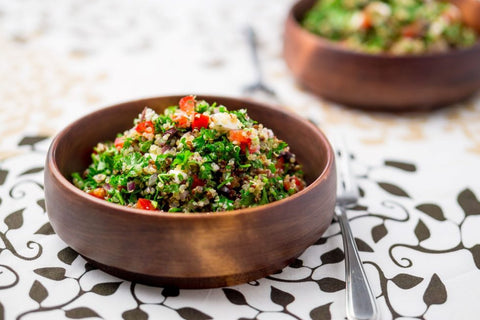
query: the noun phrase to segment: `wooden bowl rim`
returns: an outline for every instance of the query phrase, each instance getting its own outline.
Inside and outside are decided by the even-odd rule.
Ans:
[[[58,145],[67,132],[71,131],[76,126],[87,117],[95,117],[98,113],[108,112],[118,107],[131,104],[147,103],[152,100],[163,99],[167,100],[172,99],[180,99],[186,95],[179,95],[159,96],[126,101],[98,109],[80,117],[60,131],[54,138],[48,151],[48,167],[52,175],[62,187],[88,202],[91,202],[97,206],[104,207],[111,210],[120,211],[124,214],[144,216],[162,219],[217,219],[240,215],[249,215],[260,212],[274,211],[280,206],[299,197],[302,197],[309,192],[313,190],[325,180],[327,175],[332,172],[334,161],[333,149],[325,135],[319,128],[297,115],[274,107],[270,105],[252,100],[233,97],[210,95],[204,95],[198,94],[196,96],[203,100],[211,101],[220,100],[233,100],[239,103],[250,104],[254,104],[262,108],[266,108],[274,112],[278,112],[295,119],[308,127],[320,137],[322,143],[326,148],[327,162],[319,176],[302,190],[286,198],[252,208],[238,209],[229,211],[211,212],[194,212],[190,213],[176,212],[167,212],[159,210],[153,211],[143,209],[133,208],[112,203],[94,197],[77,188],[61,173],[55,160],[55,154],[58,148]]]
[[[299,32],[310,39],[319,46],[332,51],[341,54],[356,56],[361,58],[380,59],[402,61],[419,60],[437,58],[453,57],[474,51],[480,51],[480,33],[476,32],[478,37],[476,43],[469,47],[452,50],[450,50],[443,52],[419,54],[401,55],[396,55],[385,53],[381,53],[371,54],[359,51],[355,51],[342,46],[336,42],[315,34],[302,27],[296,17],[296,15],[299,6],[305,2],[311,1],[313,0],[298,0],[290,9],[287,16],[286,23],[287,27],[289,25],[293,27],[295,32]]]

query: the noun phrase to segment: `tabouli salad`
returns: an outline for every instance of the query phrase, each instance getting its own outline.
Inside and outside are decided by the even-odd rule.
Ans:
[[[397,55],[408,54],[420,54],[446,51],[450,49],[472,46],[477,40],[476,32],[462,23],[461,13],[457,7],[450,3],[431,0],[318,0],[314,7],[307,13],[302,21],[302,25],[310,31],[323,37],[339,42],[347,48],[368,53],[388,53]]]
[[[277,138],[271,130],[251,119],[245,109],[228,111],[225,106],[208,103],[193,96],[186,96],[180,100],[178,106],[168,107],[162,115],[147,107],[137,117],[132,128],[117,136],[114,142],[99,142],[93,149],[91,165],[82,173],[73,173],[72,178],[74,185],[93,196],[118,204],[142,209],[175,212],[209,212],[230,210],[255,206],[282,199],[303,189],[305,184],[301,167],[285,142]]]

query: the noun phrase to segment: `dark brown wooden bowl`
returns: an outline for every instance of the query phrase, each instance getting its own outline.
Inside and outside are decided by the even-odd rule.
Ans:
[[[92,197],[78,189],[70,182],[70,173],[84,170],[89,165],[91,149],[97,142],[114,139],[117,132],[122,132],[132,126],[133,120],[146,105],[159,112],[171,105],[177,104],[181,96],[170,96],[127,102],[100,110],[83,117],[67,127],[56,136],[51,145],[47,156],[45,174],[45,190],[47,211],[52,227],[62,240],[101,269],[124,278],[153,285],[172,285],[184,288],[201,288],[227,286],[250,281],[280,270],[312,244],[319,239],[331,222],[335,202],[336,180],[333,151],[324,134],[313,125],[297,116],[269,106],[249,101],[223,97],[203,96],[197,98],[219,103],[232,109],[247,108],[250,116],[273,130],[279,138],[287,141],[303,166],[308,186],[298,193],[280,201],[254,208],[207,214],[197,213],[191,214],[156,212],[125,207]]]
[[[480,42],[467,49],[453,50],[445,53],[403,56],[396,56],[385,54],[374,55],[350,51],[331,41],[309,32],[300,25],[299,21],[314,4],[316,0],[301,0],[292,7],[285,23],[284,46],[284,58],[293,75],[304,85],[314,93],[339,103],[364,109],[390,111],[408,111],[427,110],[457,102],[470,96],[480,88]]]

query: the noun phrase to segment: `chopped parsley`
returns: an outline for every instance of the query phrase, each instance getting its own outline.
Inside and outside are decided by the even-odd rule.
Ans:
[[[72,173],[72,181],[75,186],[92,195],[110,202],[142,209],[170,212],[208,212],[232,210],[265,204],[282,199],[303,189],[305,185],[301,168],[286,142],[277,139],[271,130],[251,119],[244,109],[230,111],[224,106],[196,100],[195,96],[188,96],[181,99],[178,105],[167,107],[162,115],[147,107],[133,120],[134,126],[122,134],[118,134],[114,142],[103,142],[94,147],[91,156],[92,162],[83,173]]]
[[[301,22],[306,29],[313,33],[339,43],[346,48],[371,54],[386,53],[396,55],[418,54],[444,52],[453,49],[469,47],[475,44],[478,40],[478,33],[462,21],[462,14],[457,6],[447,1],[408,0],[317,0],[313,7],[307,12]]]

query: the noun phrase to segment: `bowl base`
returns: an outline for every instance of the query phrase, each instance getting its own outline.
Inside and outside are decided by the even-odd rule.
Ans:
[[[346,100],[341,97],[330,97],[328,93],[320,92],[314,88],[307,86],[309,85],[302,84],[305,88],[328,102],[336,104],[348,109],[359,110],[366,112],[378,113],[395,114],[429,113],[430,112],[450,108],[456,105],[469,102],[477,94],[477,90],[472,93],[467,93],[466,95],[449,100],[445,100],[434,103],[401,104],[403,103],[396,104],[366,103],[351,102],[350,100]]]
[[[205,289],[212,288],[227,287],[247,283],[262,278],[280,271],[295,260],[295,258],[290,259],[281,265],[279,266],[274,266],[241,274],[213,277],[197,278],[199,277],[165,277],[155,276],[133,272],[110,266],[103,264],[82,255],[83,258],[86,259],[89,264],[107,273],[122,279],[151,286],[162,287],[175,287],[181,289]]]

